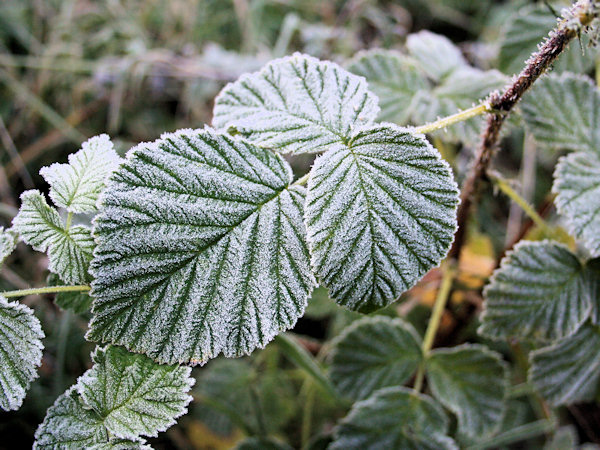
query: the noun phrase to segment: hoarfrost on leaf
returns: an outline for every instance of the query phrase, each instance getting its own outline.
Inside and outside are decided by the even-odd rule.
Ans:
[[[424,30],[408,36],[406,45],[409,52],[418,62],[421,67],[430,78],[438,82],[458,68],[467,66],[467,63],[459,49],[449,39],[444,36]]]
[[[55,163],[50,166],[41,169],[40,173],[50,186],[50,197],[56,206],[65,208],[68,212],[79,213],[90,213],[96,211],[96,203],[101,192],[104,188],[107,177],[117,168],[121,161],[114,149],[108,135],[104,134],[91,138],[82,144],[81,150],[69,156],[69,164],[63,164]]]
[[[98,243],[92,267],[95,278],[92,294],[95,298],[89,338],[123,345],[131,350],[144,353],[161,362],[200,364],[222,352],[227,356],[241,356],[267,344],[279,332],[291,328],[303,313],[315,281],[311,271],[302,218],[305,188],[291,185],[291,168],[280,156],[242,140],[237,140],[210,130],[183,130],[175,134],[167,134],[153,144],[141,144],[130,152],[127,160],[111,178],[101,200],[102,211],[95,221],[94,230]]]
[[[355,129],[372,123],[379,111],[376,98],[368,89],[364,78],[351,74],[333,62],[323,61],[297,53],[291,56],[275,60],[267,64],[261,71],[245,75],[224,88],[215,100],[213,125],[217,128],[237,133],[262,146],[282,152],[303,153],[320,152],[330,149],[334,150],[343,148]]]
[[[10,255],[15,248],[18,240],[15,232],[12,229],[6,230],[2,227],[0,227],[0,267],[1,267],[6,258]]]
[[[497,432],[501,424],[506,408],[505,396],[508,383],[508,373],[507,366],[502,359],[501,355],[491,351],[484,346],[464,344],[450,349],[441,348],[433,351],[427,361],[427,377],[434,397],[457,415],[459,431],[471,437],[479,438]]]
[[[25,397],[31,381],[38,377],[37,368],[41,364],[43,345],[41,341],[44,337],[39,320],[33,315],[33,311],[28,307],[17,302],[10,302],[4,297],[0,295],[0,356],[0,408],[6,411],[11,410],[17,410],[21,405]]]
[[[458,190],[450,169],[437,152],[423,137],[390,124],[382,124],[359,131],[343,149],[332,150],[317,158],[310,174],[306,204],[306,223],[313,267],[338,303],[356,311],[369,312],[383,307],[393,302],[445,256],[452,242],[456,226],[456,210],[458,202]]]
[[[570,232],[582,241],[593,257],[600,257],[600,153],[577,152],[566,156],[561,159],[555,170],[554,177],[553,192],[557,194],[555,202],[558,211],[565,219]]]
[[[62,221],[56,209],[48,205],[43,195],[37,190],[24,191],[21,197],[21,207],[18,214],[13,221],[13,230],[18,233],[24,242],[32,246],[34,250],[48,253],[49,261],[49,270],[58,275],[66,284],[83,284],[90,281],[88,270],[95,244],[90,229],[82,225],[71,226],[68,230],[64,228]]]
[[[346,329],[335,342],[331,356],[331,373],[330,377],[338,390],[341,394],[352,399],[364,399],[380,388],[402,385],[415,373],[423,358],[421,347],[421,338],[410,324],[401,319],[393,319],[386,317],[368,317],[356,322]]]
[[[566,247],[549,241],[539,242],[522,241],[502,260],[500,268],[495,271],[484,291],[485,302],[479,332],[483,335],[495,339],[523,338],[544,341],[552,341],[573,334],[588,317],[591,309],[591,289],[586,279],[584,267],[575,256]]]
[[[391,387],[376,391],[372,396],[365,400],[354,403],[350,412],[339,424],[336,429],[334,441],[328,448],[334,450],[357,449],[394,449],[457,450],[458,448],[454,440],[447,436],[448,430],[448,419],[439,404],[429,397],[407,388],[401,387]]]
[[[195,380],[189,377],[191,369],[187,367],[160,365],[143,355],[130,353],[122,348],[109,345],[105,348],[98,348],[92,356],[94,366],[78,380],[77,389],[84,403],[98,413],[103,419],[103,424],[111,436],[127,439],[135,439],[140,436],[156,437],[159,431],[164,431],[176,422],[176,419],[187,412],[187,406],[192,399],[188,394]]]
[[[529,374],[529,380],[545,399],[555,406],[575,403],[581,401],[590,400],[596,397],[600,378],[600,335],[600,328],[587,322],[576,334],[558,341],[556,344],[533,351],[530,355],[531,368]]]

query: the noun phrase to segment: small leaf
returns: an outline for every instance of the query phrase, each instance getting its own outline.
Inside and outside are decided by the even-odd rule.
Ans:
[[[103,134],[91,138],[82,144],[81,150],[69,156],[69,164],[63,164],[55,163],[50,166],[41,169],[40,173],[50,186],[50,197],[56,206],[65,208],[69,211],[75,213],[90,213],[96,211],[96,203],[101,192],[104,188],[106,179],[120,164],[121,158],[117,155],[107,134]]]
[[[559,341],[554,345],[537,350],[530,354],[531,367],[529,374],[529,380],[546,400],[555,406],[575,403],[593,398],[596,394],[600,377],[600,328],[588,323],[575,334]]]
[[[353,137],[346,148],[327,152],[315,161],[309,178],[306,205],[306,223],[313,267],[337,302],[353,310],[369,312],[390,304],[427,272],[438,264],[448,251],[456,228],[457,188],[448,165],[440,159],[438,152],[421,136],[410,134],[407,130],[385,124],[362,130]]]
[[[483,437],[499,430],[506,408],[505,396],[508,378],[507,364],[503,361],[501,355],[489,350],[484,346],[464,344],[450,349],[437,349],[433,351],[427,361],[427,377],[434,397],[458,416],[459,431],[471,437]]]
[[[416,66],[414,61],[397,51],[376,49],[360,53],[348,63],[348,70],[367,79],[369,87],[378,97],[380,109],[379,120],[388,120],[402,125],[409,124],[416,102],[418,93],[429,90],[430,86],[421,70]]]
[[[593,257],[600,256],[600,155],[592,153],[577,152],[562,158],[556,167],[554,177],[553,192],[557,194],[555,202],[559,214],[565,217],[569,232],[582,241]]]
[[[320,152],[330,149],[336,150],[344,147],[354,130],[373,121],[378,113],[377,99],[368,89],[364,78],[351,74],[334,63],[320,61],[309,56],[297,53],[292,56],[272,61],[260,71],[242,76],[239,80],[226,86],[215,100],[213,125],[220,129],[231,130],[262,146],[282,152],[303,153]]]
[[[409,52],[419,63],[428,76],[435,81],[439,81],[458,68],[468,65],[461,52],[449,39],[444,36],[424,30],[408,36],[406,45]]]
[[[18,240],[16,233],[12,229],[6,230],[2,227],[0,227],[0,267],[1,267],[6,258],[12,253],[16,246]]]
[[[375,391],[381,388],[393,386],[399,386],[406,382],[416,371],[423,358],[421,350],[421,339],[410,324],[400,319],[392,319],[385,317],[369,317],[354,323],[343,332],[336,341],[332,351],[331,378],[336,387],[341,394],[352,399],[363,399],[368,397]]]
[[[552,150],[565,150],[595,152],[600,141],[600,95],[596,87],[588,77],[566,73],[560,76],[552,75],[540,79],[523,99],[522,105],[523,115],[527,126],[538,143]]]
[[[33,315],[33,311],[28,307],[17,302],[10,302],[0,295],[0,408],[6,411],[11,410],[17,410],[21,405],[31,382],[38,376],[37,369],[41,364],[43,345],[41,341],[44,337],[39,320]]]
[[[187,412],[187,406],[193,398],[187,394],[195,381],[189,377],[191,369],[186,367],[160,365],[143,355],[129,353],[121,347],[108,346],[104,348],[98,348],[92,356],[94,366],[78,379],[77,389],[84,403],[98,413],[103,419],[103,424],[111,436],[127,439],[135,439],[140,435],[155,437],[159,431],[164,431],[172,425],[176,423],[176,419]]]
[[[67,284],[83,284],[89,282],[91,278],[88,272],[88,268],[95,244],[91,234],[91,230],[81,225],[72,226],[66,231],[57,211],[48,205],[43,195],[35,190],[24,191],[21,197],[22,204],[18,214],[13,221],[13,229],[20,235],[24,242],[32,246],[35,251],[48,252],[49,262],[49,270],[58,275]]]
[[[440,406],[430,397],[418,393],[413,390],[401,387],[383,388],[366,400],[360,401],[354,404],[349,414],[341,421],[336,430],[336,436],[334,441],[328,448],[332,450],[361,449],[429,449],[433,450],[448,449],[458,449],[456,443],[447,435],[448,429],[448,420]]]
[[[584,275],[584,268],[575,256],[566,247],[549,241],[539,242],[522,241],[502,260],[500,268],[495,271],[484,291],[485,302],[479,332],[484,335],[493,339],[505,339],[518,338],[551,341],[571,335],[579,328],[589,315],[591,307],[590,290]]]
[[[197,131],[185,130],[178,133],[165,135],[153,144],[141,144],[130,152],[127,161],[111,178],[102,200],[103,209],[95,221],[94,233],[98,242],[92,269],[96,278],[93,284],[93,317],[88,335],[90,339],[121,344],[133,351],[144,353],[163,363],[203,363],[222,352],[229,357],[247,354],[271,341],[276,334],[292,327],[303,313],[315,281],[311,272],[302,219],[305,189],[291,184],[291,168],[281,157],[267,150],[210,130]]]
[[[73,386],[59,397],[47,411],[44,420],[35,433],[34,449],[69,449],[86,448],[98,443],[108,442],[109,437],[107,431],[103,425],[103,420],[101,416],[85,405]]]

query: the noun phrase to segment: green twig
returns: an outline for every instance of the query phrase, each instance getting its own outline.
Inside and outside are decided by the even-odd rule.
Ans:
[[[7,297],[5,298],[14,297],[21,297],[31,295],[35,295],[55,293],[66,292],[82,292],[89,291],[91,288],[87,285],[75,285],[73,286],[52,286],[37,288],[26,289],[2,292],[0,292],[0,296]]]
[[[439,119],[437,121],[414,128],[414,132],[424,134],[445,128],[456,123],[464,121],[477,116],[482,115],[492,110],[489,102],[486,101],[466,110],[457,113],[450,116]]]

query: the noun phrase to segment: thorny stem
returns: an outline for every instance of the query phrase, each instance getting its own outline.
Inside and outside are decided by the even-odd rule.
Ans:
[[[91,288],[87,285],[76,285],[72,286],[50,286],[46,287],[36,288],[17,290],[12,291],[0,292],[0,296],[7,297],[5,298],[14,297],[21,297],[29,295],[34,295],[54,293],[67,292],[82,292],[89,291]]]
[[[448,261],[442,268],[443,274],[441,283],[424,338],[422,346],[422,352],[425,359],[429,356],[445,307],[450,294],[455,274],[455,270]],[[414,389],[418,392],[422,389],[424,375],[424,363],[419,366],[414,385]]]
[[[487,124],[475,159],[461,190],[461,203],[458,210],[458,228],[449,257],[454,259],[458,257],[466,236],[468,219],[473,201],[487,175],[487,170],[497,147],[501,129],[506,119],[507,115],[531,86],[550,66],[565,49],[570,41],[578,35],[580,29],[573,25],[573,21],[565,19],[550,33],[549,37],[541,46],[538,52],[533,54],[522,71],[504,91],[501,95],[497,93],[492,94],[488,100],[492,110],[488,117]],[[564,17],[576,18],[583,27],[589,25],[594,18],[588,11],[589,7],[586,2],[580,0],[566,13]]]
[[[437,130],[442,129],[454,124],[492,111],[490,104],[486,101],[481,103],[468,109],[446,117],[437,120],[437,121],[414,128],[414,132],[423,134],[432,132]]]

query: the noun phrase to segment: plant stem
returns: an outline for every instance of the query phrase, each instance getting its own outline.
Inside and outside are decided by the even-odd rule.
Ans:
[[[472,446],[466,448],[469,450],[481,450],[489,448],[498,448],[524,440],[533,437],[553,431],[556,426],[556,421],[549,419],[543,419],[523,425],[504,432]]]
[[[547,235],[551,234],[552,230],[545,221],[529,203],[510,186],[509,182],[498,175],[494,174],[488,173],[488,178],[506,195],[513,201],[520,206],[530,219]]]
[[[311,173],[307,173],[296,181],[293,185],[297,185],[302,186],[306,184],[309,178],[310,174]]]
[[[417,127],[413,130],[417,133],[421,133],[423,134],[432,132],[469,119],[486,113],[492,111],[490,104],[486,100],[484,102],[466,110],[457,113],[437,120],[437,121]]]
[[[36,288],[17,290],[12,291],[0,292],[0,296],[7,297],[5,298],[14,297],[19,297],[31,295],[36,295],[53,293],[68,292],[80,292],[89,291],[91,288],[87,285],[76,285],[72,286],[50,286],[46,287]]]
[[[69,231],[72,221],[73,214],[72,212],[68,212],[66,220],[65,231]]]
[[[455,273],[453,267],[447,262],[442,268],[443,274],[442,279],[425,335],[422,346],[422,352],[425,360],[429,356],[445,307],[451,291]],[[414,385],[414,389],[418,392],[421,390],[423,383],[425,368],[423,363],[419,366]]]
[[[501,129],[506,119],[507,115],[518,102],[523,95],[567,47],[570,41],[578,35],[579,29],[573,26],[572,21],[562,20],[556,28],[550,32],[548,39],[541,44],[539,51],[533,54],[520,74],[516,77],[511,85],[506,88],[502,94],[495,93],[490,96],[488,101],[491,108],[482,140],[473,163],[461,190],[461,201],[457,215],[458,227],[453,245],[449,253],[449,258],[457,259],[466,238],[467,225],[472,205],[482,184],[486,179],[487,171],[498,144]],[[582,25],[588,25],[591,19],[586,15],[581,13],[586,9],[586,2],[580,0],[569,10],[565,17],[578,17]]]

